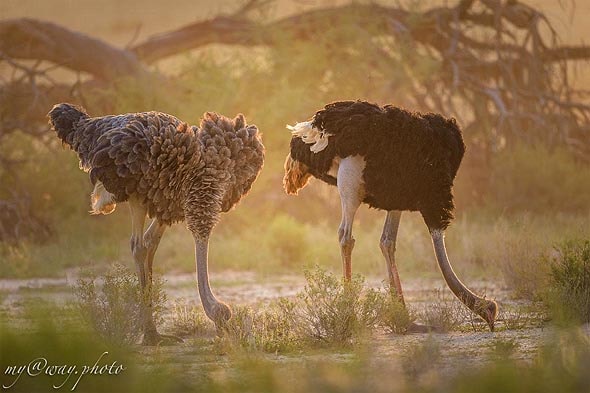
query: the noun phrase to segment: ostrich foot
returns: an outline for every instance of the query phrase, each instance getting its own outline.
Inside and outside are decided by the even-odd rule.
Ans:
[[[420,324],[413,322],[407,327],[406,333],[412,334],[413,333],[436,333],[440,331],[439,327],[433,326]]]
[[[151,332],[146,332],[143,338],[142,345],[147,346],[168,346],[184,342],[182,338],[172,335],[167,335],[161,334],[156,331]]]

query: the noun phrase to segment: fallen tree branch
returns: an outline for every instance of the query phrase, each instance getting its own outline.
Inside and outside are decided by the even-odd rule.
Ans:
[[[0,51],[6,56],[14,59],[45,60],[73,70],[87,72],[95,77],[105,80],[111,80],[124,75],[136,75],[146,72],[146,68],[137,58],[134,54],[128,51],[116,48],[102,41],[49,22],[24,18],[22,19],[0,21]]]

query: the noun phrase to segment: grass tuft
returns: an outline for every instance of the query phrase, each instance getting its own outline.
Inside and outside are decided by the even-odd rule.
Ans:
[[[466,314],[464,305],[457,300],[456,298],[447,296],[445,291],[437,290],[435,296],[436,300],[434,302],[426,304],[417,312],[417,318],[427,325],[432,327],[439,332],[447,332],[460,329],[459,328],[465,321]]]
[[[172,317],[171,321],[173,334],[182,337],[193,336],[205,333],[211,325],[209,321],[201,310],[196,306],[190,304],[183,299],[178,299],[173,302],[172,309]]]
[[[238,306],[233,308],[232,318],[221,329],[221,336],[217,342],[224,352],[231,350],[237,347],[250,350],[257,350],[271,353],[288,352],[301,346],[300,336],[294,322],[292,311],[295,306],[293,302],[283,298],[269,305],[266,310],[258,312],[247,306]]]

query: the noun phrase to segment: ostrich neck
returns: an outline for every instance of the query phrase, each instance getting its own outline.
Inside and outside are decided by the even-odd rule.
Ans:
[[[460,280],[455,273],[448,259],[444,239],[444,232],[441,230],[431,230],[431,234],[434,248],[438,264],[445,280],[447,284],[452,291],[468,308],[477,313],[478,311],[478,307],[486,300],[478,296],[468,289]]]
[[[206,314],[210,319],[215,320],[217,316],[216,313],[220,303],[212,292],[209,282],[208,273],[208,238],[200,238],[195,236],[196,260],[196,272],[199,295]]]

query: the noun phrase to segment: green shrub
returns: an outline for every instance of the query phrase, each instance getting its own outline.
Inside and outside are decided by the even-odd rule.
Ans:
[[[557,254],[550,260],[551,268],[551,276],[549,292],[547,296],[552,310],[555,317],[562,321],[567,321],[590,322],[590,240],[581,240],[564,242],[556,247]]]
[[[257,320],[257,326],[260,331],[256,339],[256,345],[266,352],[287,352],[301,347],[301,338],[298,331],[293,313],[295,307],[295,303],[285,298],[281,298],[267,309],[259,314]]]
[[[307,283],[303,291],[297,297],[300,306],[295,310],[302,322],[305,332],[305,336],[313,341],[326,343],[332,345],[346,345],[358,339],[378,322],[382,298],[376,291],[368,291],[363,297],[364,281],[361,276],[355,275],[349,283],[318,267],[314,269],[305,271],[305,276]]]
[[[34,303],[27,304],[22,311],[23,321],[13,317],[3,318],[0,324],[0,365],[1,370],[0,385],[11,387],[5,391],[16,392],[73,391],[80,392],[131,392],[137,389],[144,390],[150,384],[144,384],[145,378],[149,378],[136,363],[135,359],[129,349],[111,342],[106,342],[92,330],[83,325],[78,312],[73,308],[36,299]],[[33,359],[38,359],[37,366],[47,366],[38,370],[29,368],[30,375],[26,370],[19,376],[5,372],[9,366],[35,364]],[[113,370],[117,370],[117,374],[95,376],[88,371],[95,363],[99,367],[114,364]],[[76,367],[75,371],[70,371],[71,375],[45,372],[53,365]]]
[[[161,315],[166,298],[163,288],[163,281],[155,276],[151,290],[143,296],[142,295],[137,275],[121,265],[115,265],[112,269],[98,279],[94,276],[79,279],[75,289],[78,305],[84,319],[96,330],[99,335],[108,341],[119,343],[134,344],[142,333],[141,312],[142,302],[151,302],[156,324],[161,323]],[[97,282],[102,280],[102,286]]]
[[[406,332],[408,328],[416,317],[404,305],[400,300],[396,293],[390,288],[386,288],[385,294],[380,294],[379,299],[380,307],[379,324],[387,330],[393,333],[401,334]]]
[[[221,343],[230,345],[228,349],[235,346],[269,352],[284,352],[309,346],[315,346],[319,343],[329,346],[347,346],[360,340],[375,327],[380,326],[397,333],[405,332],[412,321],[412,317],[395,296],[389,292],[384,293],[378,290],[365,288],[363,279],[356,275],[351,282],[347,282],[320,268],[305,271],[306,287],[293,300],[282,298],[272,303],[263,311],[256,311],[246,306],[234,307],[232,317],[222,329]]]

